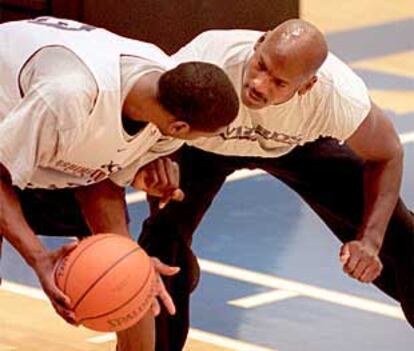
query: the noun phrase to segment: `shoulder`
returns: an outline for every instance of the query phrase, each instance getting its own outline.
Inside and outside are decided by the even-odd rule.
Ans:
[[[328,57],[318,72],[318,83],[316,86],[315,92],[323,99],[328,99],[335,100],[336,103],[346,103],[365,108],[370,105],[368,89],[365,83],[348,65],[333,54],[329,53]]]
[[[246,53],[252,51],[255,43],[264,32],[249,30],[210,30],[200,34],[188,43],[175,54],[172,57],[180,62],[192,60],[202,60],[222,66],[232,64],[236,64],[239,60],[244,60]]]
[[[94,76],[85,63],[73,52],[67,48],[56,46],[41,49],[35,56],[32,63],[28,66],[27,71],[23,76],[26,77],[24,84],[26,88],[24,92],[27,99],[30,96],[38,97],[45,103],[55,116],[58,123],[59,129],[64,129],[76,127],[83,116],[87,116],[94,107],[98,93],[98,85]]]
[[[236,29],[230,29],[228,30],[209,30],[201,33],[192,40],[189,44],[203,41],[207,43],[219,43],[230,46],[248,44],[255,43],[264,32],[252,30]]]

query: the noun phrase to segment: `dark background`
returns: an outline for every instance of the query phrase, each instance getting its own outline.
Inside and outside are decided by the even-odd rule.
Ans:
[[[154,43],[171,54],[197,34],[205,30],[215,28],[245,28],[263,30],[271,28],[286,19],[299,16],[299,0],[0,0],[0,22],[35,17],[45,15],[74,19],[96,26],[103,27],[121,35]]]

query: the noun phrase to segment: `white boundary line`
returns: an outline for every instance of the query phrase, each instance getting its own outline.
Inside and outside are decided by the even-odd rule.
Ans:
[[[235,172],[228,177],[227,178],[226,182],[230,182],[245,179],[262,175],[267,173],[261,170],[250,170],[242,169],[244,170],[239,170]],[[128,193],[126,197],[127,204],[130,204],[142,202],[146,200],[146,194],[140,190],[136,192]],[[399,134],[400,139],[402,144],[414,143],[414,132],[409,132],[405,133]]]
[[[401,143],[403,144],[412,143],[414,142],[414,132],[406,132],[408,133],[403,133],[399,135]]]
[[[28,297],[39,300],[48,301],[48,299],[45,293],[41,289],[37,288],[30,287],[15,283],[3,280],[2,281],[0,286],[0,290],[4,290],[10,292],[20,295]]]
[[[201,269],[206,272],[224,277],[267,287],[292,291],[311,298],[373,313],[401,320],[406,320],[400,307],[348,294],[293,281],[277,277],[269,274],[259,273],[229,265],[203,259],[199,259]]]
[[[228,301],[228,304],[246,309],[261,306],[267,304],[276,302],[295,297],[300,296],[299,292],[295,292],[286,290],[273,290],[273,291],[247,296],[243,298],[236,299]]]
[[[198,329],[191,328],[189,332],[189,338],[198,341],[236,351],[278,351],[276,350],[262,347],[230,338],[202,331]],[[115,334],[111,333],[94,337],[87,339],[88,342],[96,344],[100,344],[109,342],[115,340]]]
[[[227,337],[219,336],[218,335],[206,332],[197,329],[191,328],[188,336],[192,339],[203,342],[215,345],[226,348],[231,350],[240,351],[278,351],[275,349],[271,349],[258,346],[232,339]]]

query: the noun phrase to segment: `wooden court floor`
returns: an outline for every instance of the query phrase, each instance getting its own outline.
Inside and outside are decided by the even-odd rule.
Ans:
[[[38,289],[12,283],[4,282],[0,290],[0,351],[61,351],[115,351],[115,334],[98,333],[82,327],[74,327],[67,324],[57,315],[42,292]],[[189,333],[199,335],[194,338],[190,336],[184,351],[230,351],[235,350],[246,351],[256,347],[238,341],[220,337],[219,343],[215,340],[216,336],[211,336],[200,331],[193,330]],[[219,346],[224,343],[230,346],[230,348]],[[271,349],[258,348],[257,350],[267,351]],[[206,340],[210,338],[211,342]]]

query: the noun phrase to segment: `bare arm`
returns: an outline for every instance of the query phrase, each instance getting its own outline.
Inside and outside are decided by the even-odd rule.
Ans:
[[[12,186],[10,174],[4,166],[0,164],[0,198],[1,202],[0,207],[0,232],[21,255],[30,266],[36,270],[36,266],[42,261],[46,254],[46,250],[38,238],[29,226],[23,215],[19,200]]]
[[[374,244],[379,251],[382,243],[385,231],[399,196],[402,174],[403,149],[398,136],[389,120],[380,108],[379,109],[374,103],[368,116],[358,129],[347,142],[352,149],[366,161],[364,176],[364,202],[365,200],[363,223],[361,230],[359,239],[368,240]]]
[[[41,242],[30,227],[24,217],[18,197],[13,189],[10,175],[6,168],[0,162],[0,234],[6,238],[32,268],[36,273],[45,292],[49,297],[54,308],[68,323],[75,323],[75,317],[70,308],[70,301],[56,286],[54,280],[54,267],[58,259],[74,248],[74,245],[66,245],[53,252],[48,252]]]
[[[391,123],[380,108],[373,104],[367,117],[355,133],[348,139],[347,144],[360,156],[366,161],[364,172],[364,205],[363,222],[356,238],[368,254],[368,257],[363,257],[363,261],[375,260],[381,248],[387,226],[399,196],[402,174],[403,149],[398,137]],[[382,269],[382,264],[371,272],[355,258],[359,255],[354,255],[355,259],[349,259],[344,269],[354,277],[362,281],[372,281]],[[349,256],[350,247],[344,246],[342,252],[343,257]]]

